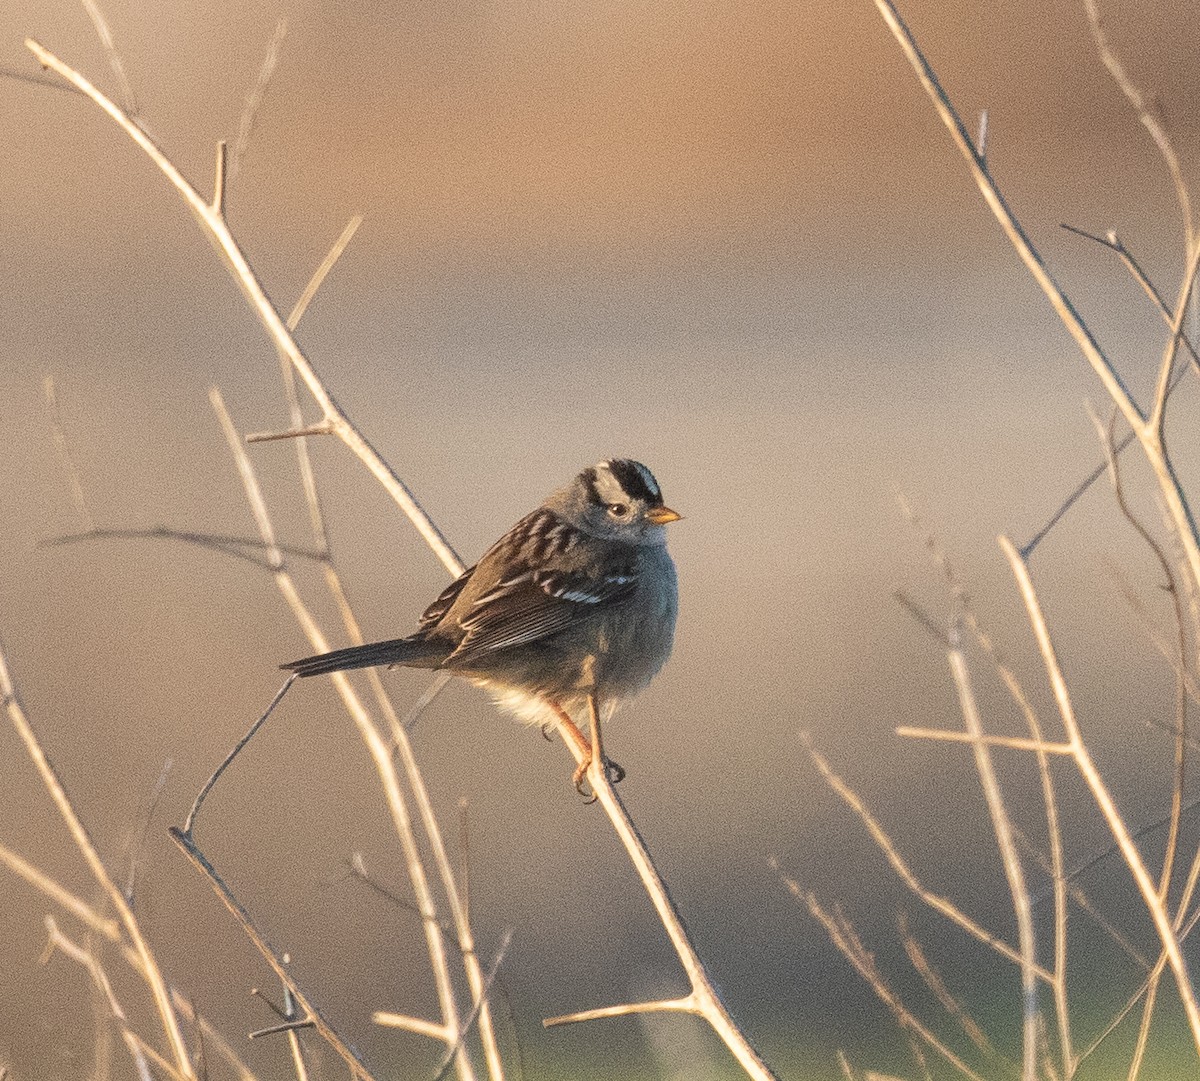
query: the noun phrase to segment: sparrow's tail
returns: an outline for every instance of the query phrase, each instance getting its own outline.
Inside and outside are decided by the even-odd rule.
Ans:
[[[345,670],[385,665],[436,668],[449,653],[445,643],[430,642],[420,637],[411,637],[384,641],[346,648],[282,664],[281,668],[294,671],[302,678]]]

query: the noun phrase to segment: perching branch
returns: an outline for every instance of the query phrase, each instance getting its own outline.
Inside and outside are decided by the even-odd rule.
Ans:
[[[658,1008],[694,1013],[706,1020],[749,1076],[757,1081],[768,1081],[776,1076],[762,1060],[728,1013],[694,947],[678,912],[641,836],[610,782],[605,764],[598,754],[593,756],[586,775],[593,794],[605,811],[656,910],[688,978],[691,988],[690,994]],[[585,752],[571,741],[564,739],[579,764],[584,760]],[[542,1023],[547,1026],[566,1022],[574,1017],[548,1019]],[[629,1007],[610,1007],[609,1009],[630,1012]]]

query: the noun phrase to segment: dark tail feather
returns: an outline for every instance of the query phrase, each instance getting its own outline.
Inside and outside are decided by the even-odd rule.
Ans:
[[[351,647],[313,656],[281,665],[282,669],[295,671],[301,678],[346,670],[385,665],[394,665],[435,668],[449,652],[445,646],[414,636]]]

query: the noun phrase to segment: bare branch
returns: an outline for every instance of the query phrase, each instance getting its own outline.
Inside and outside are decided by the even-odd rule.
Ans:
[[[983,735],[974,737],[968,733],[958,731],[908,726],[898,726],[895,730],[897,736],[938,741],[1001,747],[1029,751],[1040,751],[1051,754],[1062,755],[1071,755],[1074,749],[1068,744],[1052,743],[1030,738]]]
[[[100,915],[94,907],[66,889],[39,868],[29,862],[5,845],[0,844],[0,863],[93,930],[114,942],[120,939],[120,926],[115,920]]]
[[[300,1007],[332,1049],[340,1056],[350,1069],[352,1076],[363,1081],[375,1081],[355,1049],[347,1044],[300,988],[289,972],[279,953],[273,948],[227,885],[192,838],[177,827],[171,827],[168,832],[192,865],[208,879],[218,897],[242,926],[248,938],[295,998]]]
[[[348,418],[321,381],[266,294],[225,221],[190,184],[146,132],[89,81],[33,39],[26,39],[26,46],[46,68],[51,69],[100,107],[148,156],[177,191],[226,262],[234,278],[277,349],[288,358],[320,407],[326,422],[360,460],[406,514],[418,532],[453,576],[459,575],[466,567],[407,487]]]
[[[882,977],[870,953],[862,944],[844,917],[835,917],[825,910],[813,892],[802,888],[796,881],[783,874],[776,859],[772,858],[769,862],[793,896],[804,902],[810,912],[824,928],[834,944],[893,1014],[900,1026],[922,1040],[971,1081],[984,1081],[983,1077],[956,1054],[906,1007],[903,1002]]]
[[[1140,121],[1149,133],[1160,153],[1172,180],[1182,216],[1186,243],[1190,248],[1195,237],[1190,196],[1176,152],[1169,134],[1159,119],[1149,108],[1143,96],[1131,79],[1108,41],[1095,0],[1084,0],[1084,5],[1098,53],[1112,77],[1135,110]]]
[[[1075,716],[1073,706],[1041,608],[1024,560],[1008,538],[1000,537],[999,543],[1011,566],[1021,592],[1069,741],[1076,747],[1075,762],[1118,845],[1125,863],[1133,877],[1152,920],[1172,969],[1196,1047],[1200,1052],[1200,1007],[1182,949],[1165,906],[1125,823],[1100,775],[1082,738]]]
[[[122,891],[106,868],[86,828],[81,821],[65,788],[48,758],[21,705],[2,650],[0,650],[0,702],[6,709],[33,764],[65,823],[72,838],[96,880],[112,905],[139,959],[139,968],[152,993],[167,1040],[175,1060],[175,1068],[188,1079],[194,1076],[189,1054],[164,979],[137,920]]]
[[[949,900],[928,890],[919,880],[896,848],[894,843],[861,799],[839,775],[834,772],[826,759],[816,750],[807,734],[802,732],[801,737],[810,756],[828,784],[859,817],[902,882],[927,905],[1008,960],[1020,965],[1022,961],[1020,953],[1005,942],[979,925]],[[1053,976],[1039,966],[1036,970],[1040,978],[1050,983]]]

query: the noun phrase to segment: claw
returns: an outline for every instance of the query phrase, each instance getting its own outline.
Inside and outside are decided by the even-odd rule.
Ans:
[[[590,759],[579,764],[573,774],[572,779],[573,785],[580,796],[584,797],[585,804],[590,804],[595,802],[598,797],[595,792],[589,793],[585,788],[585,783],[587,779],[587,772],[590,765]]]
[[[547,721],[540,726],[542,737],[549,742],[553,742],[553,736],[552,734],[556,726],[556,722],[552,721]]]
[[[587,775],[591,765],[591,759],[589,758],[577,766],[572,776],[572,782],[577,792],[585,798],[585,803],[590,804],[596,802],[598,796],[594,791],[590,792],[586,789]],[[606,777],[609,783],[614,785],[619,783],[626,777],[626,771],[617,762],[606,758],[604,764]]]

